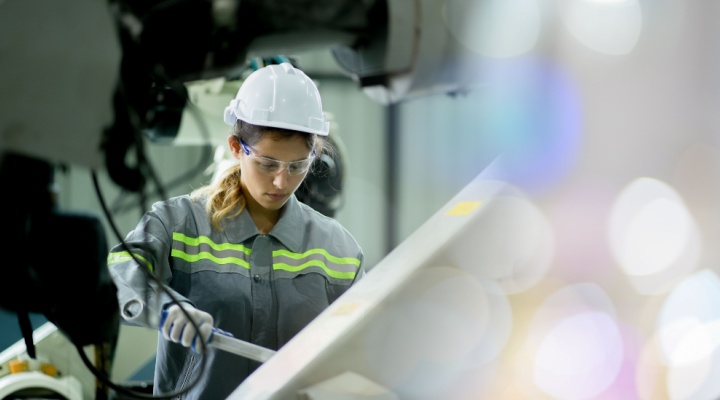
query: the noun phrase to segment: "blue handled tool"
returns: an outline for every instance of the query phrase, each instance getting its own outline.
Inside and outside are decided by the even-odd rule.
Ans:
[[[210,337],[208,345],[215,348],[261,362],[265,362],[276,353],[276,351],[245,341],[236,338],[230,333],[217,328],[213,327],[211,331]],[[162,310],[159,326],[161,330],[167,317],[167,310]],[[196,352],[194,340],[191,348]]]

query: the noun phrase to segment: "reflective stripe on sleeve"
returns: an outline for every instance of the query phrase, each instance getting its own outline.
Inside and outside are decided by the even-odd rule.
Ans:
[[[134,258],[142,262],[146,265],[150,272],[153,272],[154,268],[152,264],[147,260],[143,257],[137,254],[132,255],[126,251],[110,253],[107,258],[107,265],[109,266],[113,264],[133,260]]]

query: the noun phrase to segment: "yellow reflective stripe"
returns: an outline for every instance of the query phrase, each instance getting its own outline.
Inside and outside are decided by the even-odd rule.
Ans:
[[[110,253],[107,258],[107,262],[108,266],[112,264],[133,260],[136,258],[141,261],[145,263],[150,272],[154,271],[153,265],[147,260],[141,256],[136,254],[133,256],[129,252],[125,251]]]
[[[209,247],[214,251],[233,251],[240,252],[249,256],[252,252],[251,249],[239,244],[225,243],[218,244],[213,241],[208,236],[190,237],[178,232],[173,232],[173,240],[177,242],[182,243],[186,246],[186,249],[193,248],[193,250],[198,249],[203,245]],[[191,254],[181,249],[172,248],[171,256],[179,258],[189,262],[196,262],[202,260],[209,260],[219,265],[226,264],[233,264],[238,265],[246,269],[250,269],[249,262],[237,257],[219,257],[212,252],[204,251],[200,251],[196,254]]]
[[[322,261],[318,260],[311,260],[307,262],[296,266],[294,266],[284,263],[273,263],[273,269],[278,270],[284,270],[290,272],[296,272],[304,269],[310,267],[319,267],[325,271],[327,275],[333,278],[342,279],[354,279],[357,272],[342,272],[333,270],[327,267]]]
[[[239,244],[225,243],[218,244],[212,241],[209,237],[205,236],[200,236],[196,238],[190,237],[178,232],[173,232],[173,239],[191,246],[198,246],[201,244],[206,244],[216,250],[233,250],[242,252],[248,255],[250,255],[252,251],[251,249]]]
[[[203,259],[207,260],[211,260],[217,264],[235,264],[247,269],[250,269],[250,264],[246,261],[236,257],[224,257],[220,258],[208,252],[200,252],[197,254],[191,255],[187,253],[177,249],[173,249],[171,252],[171,256],[175,257],[180,258],[188,262],[196,262]]]
[[[330,255],[327,251],[323,249],[318,248],[309,250],[303,253],[293,253],[287,250],[277,250],[273,251],[273,257],[278,256],[283,256],[297,260],[308,257],[309,255],[318,254],[323,255],[327,259],[332,262],[336,264],[349,264],[354,265],[360,267],[360,260],[356,258],[348,257],[338,257]]]

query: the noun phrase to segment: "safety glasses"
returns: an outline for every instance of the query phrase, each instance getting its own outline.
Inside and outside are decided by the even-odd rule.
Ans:
[[[238,138],[240,144],[245,154],[252,158],[257,169],[261,172],[267,175],[275,175],[286,169],[289,176],[295,176],[305,173],[310,167],[315,157],[315,150],[313,149],[311,156],[305,159],[296,161],[289,162],[281,161],[256,155],[251,149],[243,140]]]

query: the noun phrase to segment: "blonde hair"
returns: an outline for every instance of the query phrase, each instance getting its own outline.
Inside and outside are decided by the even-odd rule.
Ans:
[[[203,197],[207,197],[205,208],[212,225],[217,231],[222,231],[221,221],[227,218],[231,218],[240,214],[245,209],[245,199],[241,188],[240,169],[240,165],[235,163],[224,171],[216,183],[204,186],[194,190],[190,195],[193,200],[197,200]]]
[[[221,222],[226,219],[238,216],[246,208],[246,200],[241,185],[241,171],[239,163],[235,163],[224,171],[216,182],[196,189],[190,193],[190,197],[196,202],[203,197],[207,198],[205,209],[213,227],[219,231],[224,231]],[[316,156],[333,151],[329,142],[322,137],[314,134],[284,129],[266,127],[254,125],[238,120],[232,128],[232,135],[251,146],[268,136],[274,139],[290,138],[299,135],[303,136],[309,149],[314,149]]]

